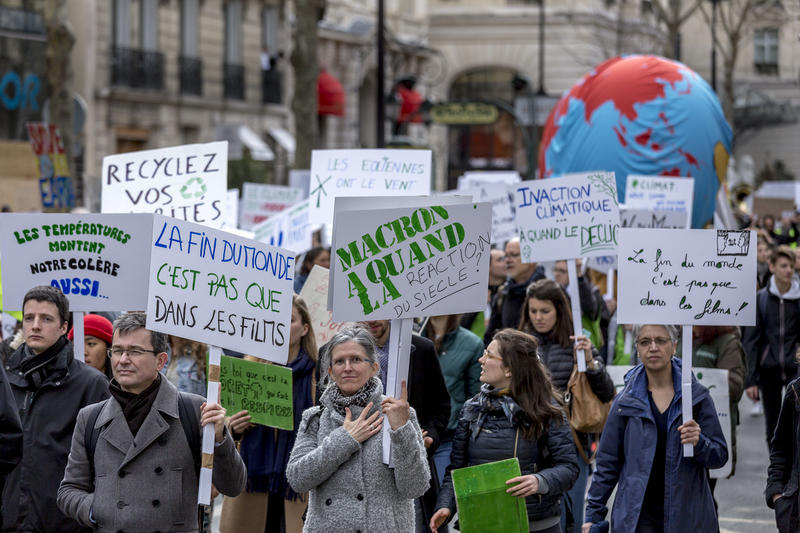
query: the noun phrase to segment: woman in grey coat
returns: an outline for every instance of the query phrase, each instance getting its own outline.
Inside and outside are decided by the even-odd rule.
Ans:
[[[326,385],[318,406],[308,409],[304,413],[286,471],[287,479],[296,492],[311,492],[304,532],[366,532],[380,531],[404,533],[414,530],[414,499],[424,494],[429,485],[430,474],[421,431],[414,410],[409,406],[404,381],[401,398],[383,397],[381,381],[376,377],[379,369],[372,336],[364,326],[357,325],[344,328],[332,338],[322,359],[323,381]],[[391,456],[393,468],[383,463],[382,427],[385,417],[390,426]]]

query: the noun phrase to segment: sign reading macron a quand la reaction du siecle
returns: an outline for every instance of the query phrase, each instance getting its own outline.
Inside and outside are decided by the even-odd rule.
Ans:
[[[203,144],[197,144],[111,155],[103,158],[101,204],[103,213],[150,213],[161,214],[217,228],[224,224],[227,195],[227,141]]]
[[[737,325],[754,325],[756,313],[756,233],[748,231],[708,230],[646,229],[622,228],[619,233],[619,247],[618,251],[619,277],[626,281],[618,286],[618,323],[622,324]]]
[[[407,203],[406,207],[339,210],[340,203],[337,199],[332,250],[332,294],[329,298],[335,321],[407,318],[483,310],[485,305],[491,230],[491,203],[464,203],[462,198],[408,198],[392,199],[395,205]],[[379,199],[359,198],[363,206],[380,205]]]
[[[150,257],[149,297],[147,303],[147,328],[237,351],[282,364],[286,363],[288,355],[295,256],[292,252],[211,228],[160,215],[154,215]]]
[[[144,309],[146,302],[148,280],[147,269],[143,267],[142,258],[148,258],[152,232],[152,215],[136,214],[38,214],[0,214],[0,254],[3,260],[2,268],[3,308],[8,311],[21,310],[25,293],[34,286],[48,285],[58,288],[68,297],[72,311],[118,311],[124,309]]]
[[[516,185],[515,197],[516,217],[520,240],[522,262],[527,263],[613,254],[617,247],[617,236],[620,226],[620,220],[615,177],[612,172],[590,172],[540,180],[526,181]]]

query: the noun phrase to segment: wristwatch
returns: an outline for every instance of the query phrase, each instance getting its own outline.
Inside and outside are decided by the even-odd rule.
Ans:
[[[597,371],[601,371],[603,367],[603,364],[601,360],[596,358],[593,358],[591,362],[587,364],[587,368],[588,370]]]

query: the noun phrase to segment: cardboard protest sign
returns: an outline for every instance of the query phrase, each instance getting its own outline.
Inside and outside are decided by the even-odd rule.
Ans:
[[[416,150],[365,149],[361,150],[312,150],[311,178],[309,194],[311,211],[309,219],[311,223],[328,224],[333,220],[334,198],[341,196],[385,196],[392,197],[422,195],[429,195],[431,185],[432,159],[430,150]]]
[[[522,261],[526,263],[613,254],[617,248],[617,236],[620,226],[616,184],[613,172],[592,172],[549,179],[526,181],[517,185],[515,195],[516,217],[520,240]]]
[[[514,458],[453,470],[452,475],[453,485],[456,498],[461,533],[526,533],[530,530],[525,499],[514,496],[506,492],[509,487],[506,483],[509,479],[520,476],[521,472],[518,459]]]
[[[485,304],[490,243],[491,205],[487,203],[446,203],[463,201],[459,197],[443,198],[391,199],[396,208],[376,208],[382,203],[372,198],[348,199],[373,208],[346,210],[347,202],[337,202],[332,251],[332,293],[328,296],[336,321],[406,318],[484,310]]]
[[[235,189],[229,189],[227,192],[225,207],[223,214],[222,225],[225,229],[234,228],[238,228],[239,212],[239,188]]]
[[[246,360],[222,355],[220,363],[220,403],[230,415],[246,409],[253,423],[292,431],[294,429],[292,389],[292,370],[282,366]]]
[[[306,280],[300,293],[300,297],[304,300],[308,308],[311,320],[311,324],[319,347],[325,345],[344,326],[346,322],[334,322],[333,313],[327,309],[327,302],[329,286],[329,270],[318,265],[314,265]]]
[[[726,478],[730,473],[732,466],[732,421],[730,411],[730,405],[727,369],[697,368],[693,368],[696,380],[708,389],[715,406],[722,431],[728,447],[729,460],[720,468],[709,471],[711,478]],[[634,367],[626,365],[610,365],[606,367],[618,394],[625,385],[624,376]]]
[[[75,207],[75,196],[67,158],[60,132],[55,124],[34,122],[26,125],[31,144],[35,157],[37,173],[39,180],[39,189],[43,208],[62,209],[69,209]]]
[[[458,192],[471,195],[475,202],[490,202],[492,206],[492,243],[499,244],[509,241],[517,235],[517,230],[514,211],[513,196],[504,184],[490,181],[484,181],[476,179],[470,179],[462,182],[459,186]]]
[[[223,225],[227,193],[227,141],[202,144],[196,144],[104,156],[102,171],[102,213],[155,213],[217,228]]]
[[[115,311],[145,308],[148,279],[147,269],[152,229],[152,217],[147,215],[115,214],[0,214],[0,252],[3,258],[2,270],[4,311],[21,311],[25,293],[36,285],[49,285],[59,288],[69,299],[71,311]]]
[[[239,226],[244,229],[251,229],[256,225],[281,212],[303,199],[303,189],[284,186],[244,182],[242,190],[242,196]]]
[[[754,325],[756,309],[756,238],[754,233],[746,231],[710,230],[661,230],[624,228],[619,231],[619,277],[625,281],[618,286],[618,324],[653,324]]]
[[[289,172],[289,186],[295,188],[300,188],[303,192],[303,198],[308,198],[309,194],[310,177],[310,170],[306,169],[291,169]]]
[[[676,177],[629,175],[627,177],[624,203],[627,208],[637,209],[680,212],[686,215],[686,224],[680,227],[691,227],[694,186],[694,178],[688,177]]]
[[[282,364],[287,361],[292,302],[294,254],[284,249],[273,247],[226,232],[155,214],[152,232],[147,309],[147,328],[241,352]]]
[[[253,227],[254,239],[273,246],[279,246],[299,254],[306,252],[312,247],[311,234],[311,227],[308,221],[309,211],[309,200],[303,200],[295,205],[269,218]]]

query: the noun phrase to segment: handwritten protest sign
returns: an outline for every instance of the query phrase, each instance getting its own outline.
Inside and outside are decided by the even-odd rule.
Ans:
[[[157,213],[217,228],[222,227],[227,194],[227,141],[210,143],[186,145],[160,149],[118,154],[104,157],[102,171],[102,213]]]
[[[311,175],[309,194],[311,211],[309,221],[321,224],[330,223],[333,217],[334,199],[339,196],[389,196],[394,197],[403,196],[428,195],[430,191],[432,161],[431,150],[409,150],[366,149],[362,150],[314,150],[312,154]]]
[[[363,206],[373,205],[372,209],[341,209],[337,200],[332,252],[333,277],[332,281],[333,293],[329,298],[335,320],[393,319],[484,310],[490,243],[491,205],[487,203],[458,203],[447,205],[446,201],[464,202],[459,198],[391,199],[396,208],[376,208],[381,203],[376,199],[358,199]]]
[[[732,421],[730,411],[730,405],[728,381],[728,370],[724,369],[704,368],[694,368],[694,374],[698,382],[707,388],[714,403],[725,440],[727,444],[729,458],[733,458],[731,446]],[[626,365],[610,365],[606,367],[618,394],[625,385],[624,376],[634,367]],[[712,478],[726,478],[730,473],[733,461],[729,459],[721,468],[710,470],[709,473]]]
[[[238,228],[239,210],[239,188],[235,189],[229,189],[227,192],[225,207],[223,214],[222,227],[227,228]]]
[[[306,280],[300,293],[300,297],[306,302],[309,311],[311,322],[318,346],[324,346],[344,326],[346,322],[334,322],[333,313],[327,309],[327,302],[329,286],[329,270],[319,265],[314,265]]]
[[[619,231],[619,277],[625,281],[618,286],[618,324],[652,323],[657,324],[755,325],[756,263],[756,236],[748,231],[706,230],[661,230],[624,228]]]
[[[117,214],[0,214],[0,252],[3,258],[2,278],[4,311],[21,311],[25,293],[35,285],[50,285],[58,288],[68,297],[71,311],[114,311],[145,308],[148,283],[147,269],[142,265],[148,262],[152,229],[152,216],[145,215]]]
[[[258,224],[283,211],[303,199],[303,189],[284,186],[245,182],[243,186],[240,216],[240,228],[251,229]]]
[[[220,403],[230,415],[246,409],[253,423],[293,431],[292,374],[291,369],[282,366],[223,356],[220,362]]]
[[[60,132],[55,124],[34,122],[26,124],[27,129],[35,157],[40,192],[43,208],[64,209],[69,209],[75,206],[75,196],[67,158]]]
[[[207,227],[155,214],[152,233],[147,311],[147,328],[241,352],[283,364],[287,361],[293,287],[294,253]]]
[[[517,230],[514,212],[513,195],[504,184],[491,181],[486,181],[478,179],[469,179],[462,182],[459,186],[459,193],[471,195],[475,202],[490,202],[492,206],[492,234],[491,239],[493,243],[500,244],[508,241],[517,235]]]
[[[519,183],[521,180],[520,174],[515,171],[467,171],[458,179],[458,188],[464,187],[468,188],[473,187],[476,182],[489,182],[498,185],[513,185]]]
[[[522,261],[526,263],[611,254],[617,249],[617,235],[620,225],[616,185],[614,174],[607,172],[593,172],[589,173],[569,175],[551,179],[526,181],[517,185],[515,195],[516,217],[520,240]]]
[[[304,200],[258,224],[252,228],[255,240],[274,246],[282,247],[298,254],[306,252],[312,247],[311,234],[311,228],[308,221],[309,211],[309,200]]]
[[[690,177],[675,177],[628,175],[626,181],[625,198],[624,203],[627,208],[679,212],[685,214],[686,223],[683,227],[687,228],[691,226],[694,185],[694,179]]]

